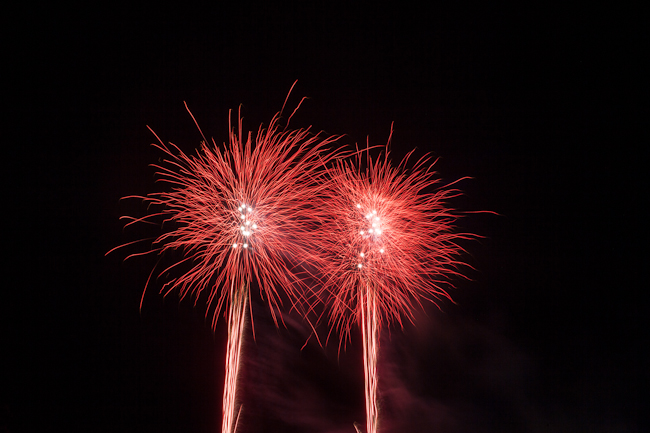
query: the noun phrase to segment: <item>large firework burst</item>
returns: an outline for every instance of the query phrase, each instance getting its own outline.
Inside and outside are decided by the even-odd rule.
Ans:
[[[443,298],[451,299],[445,288],[451,275],[459,275],[463,263],[458,259],[462,249],[457,242],[474,236],[455,232],[454,226],[457,216],[447,205],[447,200],[460,193],[456,190],[442,185],[432,168],[434,162],[428,155],[419,160],[409,170],[407,166],[412,151],[395,167],[391,165],[387,145],[383,155],[373,159],[369,149],[358,152],[353,160],[338,160],[328,169],[329,181],[319,200],[321,227],[314,243],[323,275],[323,292],[329,300],[330,313],[329,318],[330,330],[339,330],[342,342],[349,337],[352,326],[358,322],[362,331],[364,360],[367,425],[367,433],[376,433],[378,420],[376,367],[378,347],[378,333],[384,323],[396,322],[402,325],[404,319],[412,320],[414,310],[425,299],[436,302]]]
[[[263,299],[267,301],[277,325],[277,312],[282,303],[282,293],[286,294],[294,305],[301,303],[301,280],[293,270],[304,257],[304,247],[313,231],[313,215],[309,204],[315,190],[321,185],[322,166],[337,155],[328,148],[338,137],[322,137],[312,134],[309,129],[289,130],[279,128],[280,114],[276,115],[266,128],[259,127],[254,143],[250,132],[245,137],[240,112],[236,129],[230,125],[229,144],[221,151],[214,141],[208,142],[190,111],[203,139],[197,156],[188,156],[173,144],[166,145],[160,138],[153,145],[166,154],[163,163],[155,165],[159,179],[171,187],[166,191],[138,197],[157,210],[142,218],[124,217],[130,224],[162,219],[170,229],[155,240],[151,251],[161,255],[170,250],[181,250],[183,258],[159,272],[158,276],[166,275],[176,267],[176,275],[164,283],[160,292],[166,295],[177,290],[181,298],[193,293],[197,300],[207,291],[208,311],[214,311],[212,325],[216,326],[220,311],[228,309],[228,342],[224,391],[222,433],[231,433],[236,428],[235,397],[246,305],[250,298],[250,283],[256,279]]]

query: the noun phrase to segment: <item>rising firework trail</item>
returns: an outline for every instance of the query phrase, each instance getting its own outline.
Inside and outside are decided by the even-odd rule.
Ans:
[[[404,319],[413,321],[413,311],[425,298],[435,303],[444,298],[451,299],[445,288],[450,286],[450,276],[459,275],[464,264],[457,258],[463,251],[457,242],[462,239],[472,239],[476,236],[455,232],[454,225],[457,217],[455,212],[447,207],[446,201],[461,193],[448,185],[443,187],[432,168],[435,161],[426,156],[415,163],[411,169],[407,168],[410,152],[397,167],[391,166],[387,145],[383,155],[373,160],[370,148],[359,152],[353,160],[336,160],[328,170],[329,182],[318,203],[321,227],[314,242],[323,277],[322,296],[329,298],[329,317],[330,333],[335,330],[341,334],[341,343],[350,338],[351,329],[355,323],[361,327],[363,343],[366,409],[366,433],[376,433],[378,429],[377,376],[378,335],[382,325],[396,321],[402,327]]]
[[[282,305],[281,293],[285,293],[295,308],[301,304],[303,282],[293,270],[306,255],[304,247],[314,225],[309,201],[322,182],[322,165],[338,155],[327,148],[339,137],[322,137],[312,134],[309,129],[289,130],[279,128],[280,114],[276,115],[266,129],[260,126],[253,144],[250,131],[245,139],[240,112],[236,129],[230,125],[229,143],[221,151],[214,141],[206,140],[192,113],[188,111],[204,139],[196,156],[187,155],[173,144],[166,145],[155,133],[158,142],[153,145],[165,154],[163,163],[155,166],[159,180],[170,185],[169,191],[152,193],[146,196],[132,196],[143,200],[155,211],[142,218],[124,217],[130,224],[163,220],[165,227],[171,227],[154,241],[150,251],[163,257],[167,251],[180,250],[184,257],[156,274],[168,278],[160,291],[164,295],[177,291],[181,299],[190,294],[198,301],[203,291],[207,292],[207,312],[213,311],[212,327],[216,326],[221,310],[227,310],[228,338],[223,404],[222,433],[233,433],[239,416],[236,406],[236,393],[242,340],[246,319],[246,307],[250,300],[250,283],[257,280],[262,298],[269,304],[276,326],[279,309]],[[155,272],[155,267],[147,282],[148,287]]]

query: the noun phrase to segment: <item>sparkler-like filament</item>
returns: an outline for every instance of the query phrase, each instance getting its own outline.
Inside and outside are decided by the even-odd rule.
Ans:
[[[366,413],[367,417],[366,422],[367,426],[366,433],[376,433],[378,421],[377,390],[377,373],[376,369],[377,363],[378,341],[377,311],[374,290],[367,284],[365,294],[360,290],[359,297],[359,301],[364,305],[361,309],[361,323],[363,343],[364,370],[365,380]]]
[[[233,281],[230,296],[230,305],[228,317],[228,339],[226,359],[226,375],[224,387],[223,402],[223,410],[222,433],[233,433],[235,420],[235,410],[237,381],[240,363],[240,357],[243,332],[245,321],[245,312],[248,295],[248,283],[242,284],[241,288],[236,288]]]

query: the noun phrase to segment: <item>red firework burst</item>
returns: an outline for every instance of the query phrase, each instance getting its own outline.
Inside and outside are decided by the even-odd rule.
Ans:
[[[456,243],[462,239],[476,239],[475,235],[455,232],[456,212],[447,205],[448,200],[461,194],[459,190],[440,186],[440,180],[433,169],[434,162],[428,154],[418,160],[411,169],[406,169],[413,150],[395,167],[391,165],[387,147],[384,154],[373,160],[370,149],[358,152],[354,160],[339,160],[328,170],[329,178],[328,185],[319,202],[321,227],[316,244],[325,283],[322,290],[328,294],[331,303],[330,321],[331,329],[337,329],[347,338],[352,325],[360,320],[362,312],[359,306],[358,290],[372,286],[377,305],[379,324],[396,322],[402,325],[404,316],[412,321],[414,309],[424,298],[436,303],[442,298],[452,299],[444,288],[450,285],[449,276],[463,276],[459,269],[466,265],[458,258],[464,250]]]
[[[295,306],[304,297],[301,293],[302,279],[293,271],[305,255],[306,239],[312,235],[314,223],[310,200],[322,183],[323,165],[339,155],[328,148],[338,137],[321,138],[318,134],[314,135],[307,129],[279,130],[280,113],[274,117],[267,128],[259,127],[254,146],[250,132],[245,140],[240,112],[236,130],[230,126],[229,144],[222,152],[214,141],[208,142],[190,111],[203,140],[198,156],[188,156],[173,144],[165,145],[156,134],[159,143],[152,144],[166,154],[163,164],[154,166],[161,181],[172,186],[169,191],[153,193],[146,196],[132,196],[143,200],[158,211],[141,218],[122,217],[129,220],[128,225],[162,219],[165,225],[174,227],[154,240],[151,251],[162,255],[169,250],[181,250],[184,258],[159,272],[160,277],[180,265],[190,268],[165,282],[160,292],[166,295],[177,290],[181,298],[193,293],[197,300],[205,290],[208,294],[208,311],[214,310],[212,325],[216,327],[219,311],[228,306],[228,341],[223,406],[222,433],[230,433],[236,428],[235,397],[246,305],[250,297],[249,284],[254,279],[258,282],[262,298],[267,301],[277,325],[276,314],[282,303],[281,292],[286,293]]]
[[[178,289],[181,298],[193,293],[197,298],[207,289],[209,311],[214,307],[213,327],[224,304],[228,302],[229,292],[220,288],[233,285],[238,287],[255,279],[259,284],[262,296],[270,305],[277,323],[275,312],[281,307],[279,287],[294,300],[302,298],[295,285],[302,283],[288,266],[300,262],[304,256],[305,238],[312,236],[314,217],[310,202],[323,177],[322,164],[337,156],[328,147],[340,137],[322,137],[312,134],[308,128],[281,132],[279,124],[280,114],[275,115],[267,128],[259,127],[254,146],[250,131],[244,141],[241,114],[238,119],[237,131],[231,127],[229,145],[222,152],[213,140],[208,143],[190,111],[203,140],[197,156],[188,156],[171,142],[168,146],[149,128],[159,142],[151,144],[166,154],[163,165],[155,165],[159,180],[172,186],[171,191],[151,193],[146,196],[124,197],[141,199],[159,211],[140,218],[124,216],[129,221],[126,226],[141,222],[164,219],[164,223],[173,222],[175,228],[159,236],[153,243],[153,248],[146,253],[136,253],[128,257],[155,252],[161,255],[169,250],[180,250],[185,254],[182,260],[159,272],[159,277],[187,261],[192,268],[180,276],[167,281],[160,292],[166,295]]]
[[[390,164],[388,148],[383,155],[375,159],[370,156],[370,149],[358,152],[354,160],[339,160],[328,170],[329,180],[319,202],[321,226],[315,246],[324,277],[322,291],[330,301],[330,330],[338,330],[342,335],[341,341],[348,339],[352,325],[358,322],[362,330],[366,389],[367,433],[376,432],[378,420],[376,398],[377,383],[376,366],[379,330],[384,323],[396,322],[402,325],[404,316],[412,321],[414,308],[424,299],[436,302],[443,298],[451,299],[445,288],[449,283],[449,276],[460,275],[460,268],[463,264],[458,258],[462,250],[457,241],[475,237],[454,231],[455,212],[447,206],[446,201],[461,193],[457,190],[440,186],[430,156],[423,157],[409,170],[406,165],[413,152],[409,153],[396,168]]]

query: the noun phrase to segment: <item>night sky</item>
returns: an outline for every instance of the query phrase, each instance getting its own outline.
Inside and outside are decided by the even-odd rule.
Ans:
[[[471,176],[459,184],[465,195],[450,203],[461,211],[488,210],[499,214],[474,214],[459,220],[459,228],[484,237],[466,244],[469,280],[456,280],[451,302],[425,306],[412,325],[384,330],[379,356],[380,432],[648,432],[649,370],[647,320],[647,221],[648,187],[643,142],[634,132],[648,118],[639,104],[649,96],[641,69],[647,35],[635,10],[554,9],[527,4],[516,7],[410,7],[398,2],[384,6],[332,8],[323,4],[286,8],[268,3],[263,6],[196,7],[194,6],[118,7],[114,4],[26,10],[8,26],[12,97],[7,98],[5,122],[18,131],[5,156],[5,193],[11,205],[3,210],[8,241],[3,282],[0,432],[219,432],[226,339],[223,319],[213,333],[203,301],[159,296],[154,283],[139,311],[141,294],[156,257],[123,260],[135,247],[104,256],[113,246],[160,233],[156,227],[124,229],[118,217],[146,212],[140,201],[119,201],[120,197],[159,191],[152,166],[161,156],[147,127],[191,154],[202,139],[182,103],[186,101],[206,135],[223,144],[228,135],[228,110],[242,107],[245,128],[254,131],[279,111],[294,80],[298,80],[287,105],[292,108],[307,95],[291,126],[345,135],[340,144],[384,144],[394,121],[392,148],[395,161],[414,148],[418,157],[430,152],[443,182]],[[354,432],[353,423],[366,426],[359,332],[339,355],[336,339],[323,349],[310,337],[310,328],[295,315],[285,315],[286,327],[275,328],[267,308],[258,295],[253,304],[256,337],[248,330],[242,376],[240,432]]]

